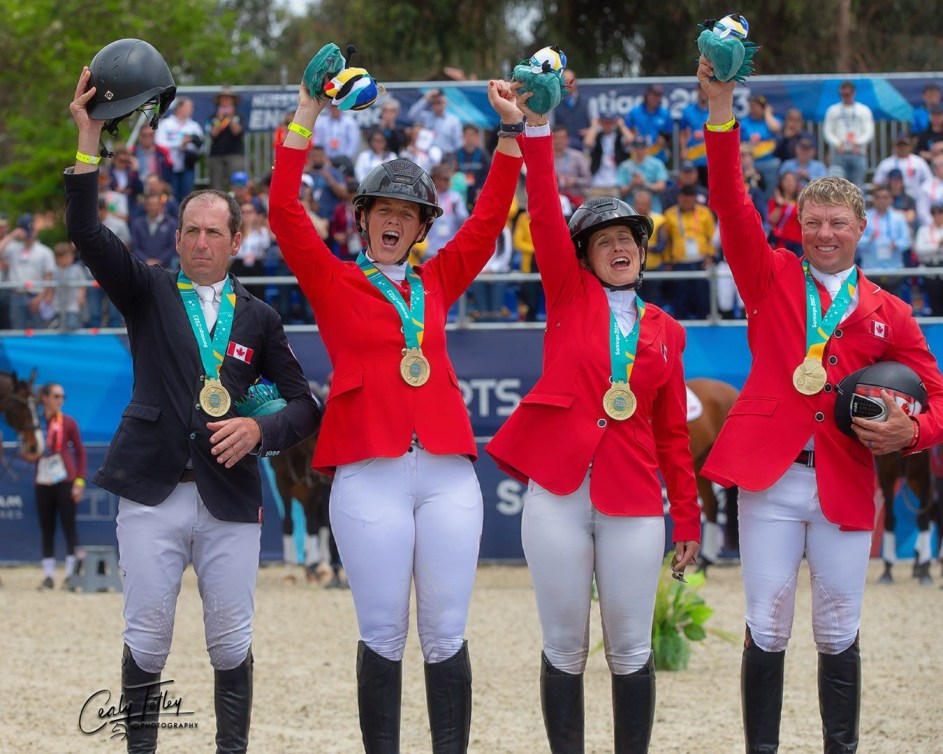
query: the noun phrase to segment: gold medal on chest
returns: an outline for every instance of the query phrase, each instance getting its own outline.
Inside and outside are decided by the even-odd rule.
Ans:
[[[207,379],[206,383],[200,392],[199,397],[200,406],[209,415],[213,417],[220,417],[225,415],[229,411],[231,404],[231,398],[228,392],[219,380]]]
[[[793,376],[793,384],[797,391],[806,395],[814,395],[821,391],[826,383],[827,379],[826,371],[820,360],[812,358],[806,358],[795,370]]]
[[[429,363],[419,348],[412,348],[408,349],[404,349],[404,354],[400,364],[400,372],[402,377],[407,384],[416,387],[423,385],[428,381],[431,373],[431,368]]]
[[[606,414],[615,420],[620,421],[630,418],[635,413],[637,406],[637,400],[627,383],[623,382],[616,382],[606,392],[603,399],[603,406]]]

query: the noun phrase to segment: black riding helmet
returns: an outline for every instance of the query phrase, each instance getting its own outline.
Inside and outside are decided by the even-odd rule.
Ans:
[[[365,218],[374,201],[379,198],[390,198],[418,204],[425,227],[416,242],[424,239],[435,219],[444,213],[437,203],[437,192],[431,177],[418,165],[407,159],[395,159],[376,166],[362,180],[352,201],[355,211],[356,226],[364,240],[364,246],[368,246],[369,241],[366,228],[361,222],[361,215]],[[398,263],[403,263],[408,257],[408,252]]]
[[[578,257],[586,259],[589,237],[596,231],[615,225],[624,225],[630,229],[640,251],[640,264],[639,279],[635,287],[641,284],[642,273],[646,268],[648,242],[654,231],[654,224],[651,218],[637,213],[634,208],[622,200],[608,196],[594,197],[583,203],[573,214],[568,225],[570,235],[576,249]]]
[[[835,418],[838,428],[849,437],[857,438],[852,429],[852,418],[856,417],[883,422],[887,417],[886,407],[880,394],[882,389],[886,390],[904,410],[908,415],[915,416],[926,407],[928,398],[926,390],[920,378],[912,368],[895,360],[876,363],[851,373],[841,380],[836,389]]]
[[[151,44],[139,39],[125,38],[110,43],[97,53],[89,66],[91,73],[90,86],[96,87],[96,93],[88,107],[88,115],[93,119],[106,121],[105,130],[116,135],[118,123],[145,105],[153,103],[156,107],[150,123],[151,127],[156,128],[159,120],[168,110],[175,97],[176,86],[169,68],[161,55]]]

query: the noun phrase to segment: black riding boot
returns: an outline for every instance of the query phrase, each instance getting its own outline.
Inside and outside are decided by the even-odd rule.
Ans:
[[[161,689],[160,685],[161,673],[146,672],[137,666],[129,647],[125,644],[122,662],[122,695],[127,708],[127,754],[152,754],[156,751],[160,705],[159,697]]]
[[[859,643],[857,637],[854,643],[847,649],[836,655],[818,654],[818,681],[819,703],[823,726],[824,754],[855,754],[858,746],[859,716],[861,688],[861,669]]]
[[[632,674],[612,676],[612,692],[614,723],[614,754],[647,754],[649,747],[654,718],[656,690],[656,682],[653,653],[642,668]]]
[[[402,662],[389,660],[371,649],[361,640],[358,645],[357,663],[358,701],[361,728],[365,754],[399,754],[402,677]]]
[[[469,741],[472,705],[472,675],[466,640],[457,654],[443,662],[424,664],[427,701],[431,732],[433,754],[464,754],[467,750]]]
[[[252,692],[253,656],[250,648],[244,661],[238,666],[230,670],[215,670],[215,706],[217,729],[216,740],[217,754],[242,754],[247,751],[252,703]]]
[[[749,628],[747,627],[741,669],[741,698],[746,749],[747,754],[774,754],[778,752],[783,693],[784,666],[785,652],[765,652],[754,644]]]
[[[570,674],[559,670],[551,664],[546,655],[542,654],[540,681],[540,692],[543,718],[552,754],[584,754],[584,719],[583,674]]]

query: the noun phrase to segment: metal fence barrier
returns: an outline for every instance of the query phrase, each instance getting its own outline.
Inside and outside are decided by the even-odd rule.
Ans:
[[[742,326],[744,322],[742,316],[736,319],[722,318],[718,302],[718,285],[732,282],[729,269],[715,265],[705,271],[651,271],[645,273],[645,281],[707,280],[709,290],[709,315],[704,319],[680,319],[686,327],[718,325]],[[513,329],[544,329],[546,321],[476,321],[469,300],[469,290],[459,298],[446,329],[508,330]],[[920,266],[896,269],[864,269],[864,274],[869,278],[909,279],[943,278],[943,267]],[[59,327],[30,330],[0,330],[3,335],[53,336],[67,332],[82,334],[112,334],[125,332],[125,327],[111,328],[106,327],[65,330],[65,311],[59,311]],[[529,283],[541,284],[539,273],[513,273],[480,275],[474,283],[519,285]],[[298,289],[297,280],[292,276],[257,276],[239,278],[244,285]],[[41,290],[61,285],[53,280],[24,286],[14,282],[0,282],[0,295],[5,291],[36,294]],[[315,332],[319,329],[316,324],[285,324],[286,331]],[[914,312],[918,323],[943,323],[943,316]],[[92,280],[75,284],[63,283],[62,288],[97,288],[98,284]]]

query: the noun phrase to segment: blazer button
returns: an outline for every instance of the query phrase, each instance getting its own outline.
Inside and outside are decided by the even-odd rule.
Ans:
[[[832,355],[828,357],[828,362],[830,365],[834,365],[838,363],[838,358],[836,355]]]
[[[823,412],[817,412],[814,417],[816,421],[820,422],[824,421],[825,416]]]
[[[197,436],[196,433],[190,433],[189,437],[191,440],[195,440]]]
[[[597,423],[598,427],[603,428],[607,426],[607,420],[605,419],[599,419]]]
[[[826,383],[823,388],[824,393],[831,393],[833,389],[831,384],[830,383]]]
[[[839,338],[843,337],[843,330],[839,328],[833,332],[834,337]]]
[[[196,405],[195,403],[194,409],[198,411],[202,410],[201,407],[201,406],[198,402]]]

